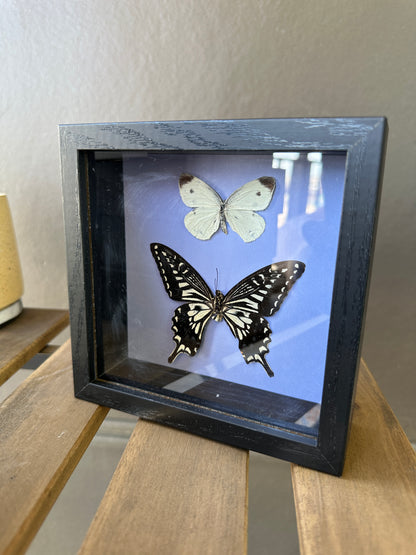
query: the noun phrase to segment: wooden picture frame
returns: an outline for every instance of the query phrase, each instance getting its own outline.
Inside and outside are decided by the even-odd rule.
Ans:
[[[60,130],[75,396],[246,449],[254,450],[337,475],[341,474],[351,413],[378,208],[387,126],[385,118],[318,118],[211,121],[156,122],[62,125]]]

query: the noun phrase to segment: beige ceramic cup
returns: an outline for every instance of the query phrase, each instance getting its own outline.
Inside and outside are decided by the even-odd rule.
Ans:
[[[6,194],[0,194],[0,325],[9,320],[17,316],[22,310],[21,297],[23,293],[23,281],[13,224],[8,202]]]

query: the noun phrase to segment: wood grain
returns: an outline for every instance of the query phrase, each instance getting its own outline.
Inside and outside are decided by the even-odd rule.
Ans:
[[[68,325],[69,321],[69,315],[67,310],[37,309],[25,308],[21,314],[15,319],[0,327],[0,385],[6,381],[10,376],[24,365],[24,363],[37,353],[54,337]]]
[[[0,553],[21,553],[26,549],[107,413],[108,409],[75,398],[73,392],[71,355],[69,340],[31,375],[0,407]]]
[[[366,366],[361,363],[350,437],[343,476],[339,478],[327,475],[292,464],[292,475],[301,553],[307,555],[327,553],[336,554],[405,554],[414,552],[416,541],[416,454]]]
[[[247,474],[248,452],[149,422],[139,421],[132,435],[81,548],[80,553],[85,555],[94,553],[119,554],[154,553],[160,555],[215,554],[222,553],[243,555],[246,551],[247,519]]]

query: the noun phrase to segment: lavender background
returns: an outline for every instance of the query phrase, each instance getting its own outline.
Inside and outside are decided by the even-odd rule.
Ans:
[[[124,164],[127,268],[128,344],[130,357],[179,368],[192,372],[319,403],[322,395],[332,291],[344,186],[345,156],[324,154],[322,158],[322,173],[318,184],[321,188],[312,207],[306,208],[306,194],[310,186],[311,164],[304,155],[294,163],[292,175],[285,175],[285,171],[273,167],[273,154],[243,154],[136,153],[125,155]],[[171,319],[179,303],[168,298],[149,247],[151,242],[162,243],[174,249],[197,270],[214,291],[217,267],[219,274],[219,288],[224,294],[241,279],[256,270],[273,262],[294,259],[303,261],[306,265],[305,273],[294,285],[279,311],[268,320],[272,333],[267,360],[276,375],[270,379],[259,363],[246,364],[238,348],[238,343],[224,321],[219,323],[212,321],[207,325],[203,342],[196,356],[179,355],[171,366],[167,360],[174,347]],[[225,199],[236,189],[251,180],[266,175],[275,177],[277,184],[273,199],[268,208],[260,213],[266,221],[266,230],[255,242],[246,243],[230,229],[227,236],[219,230],[209,241],[201,241],[193,237],[185,228],[183,220],[190,208],[184,205],[179,194],[178,179],[181,172],[188,172],[207,182]]]

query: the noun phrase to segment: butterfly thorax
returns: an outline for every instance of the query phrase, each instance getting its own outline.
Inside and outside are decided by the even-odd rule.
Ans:
[[[220,208],[220,224],[222,231],[226,234],[228,234],[228,230],[227,229],[225,212],[226,204],[225,202],[222,202]]]
[[[212,319],[218,322],[222,321],[223,317],[223,306],[224,296],[222,292],[218,290],[216,290],[215,295],[215,297],[213,301],[213,312],[211,316]]]

